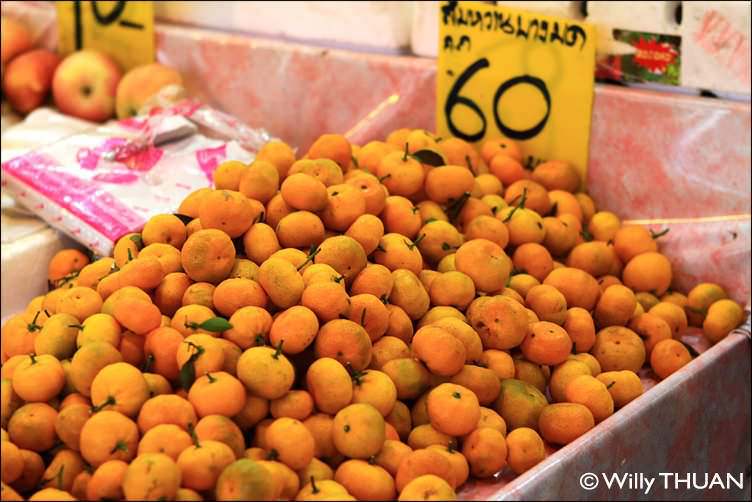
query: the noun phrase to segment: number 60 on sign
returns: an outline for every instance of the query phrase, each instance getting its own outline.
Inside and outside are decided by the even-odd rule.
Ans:
[[[439,135],[449,134],[473,143],[502,135],[519,142],[526,156],[525,162],[529,165],[552,159],[568,161],[576,167],[584,180],[587,163],[594,80],[595,50],[595,32],[589,24],[475,2],[450,2],[439,3],[439,42],[437,80],[437,131]]]

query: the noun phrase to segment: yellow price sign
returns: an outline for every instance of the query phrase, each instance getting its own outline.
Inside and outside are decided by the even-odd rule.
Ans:
[[[152,1],[56,1],[59,35],[59,53],[66,54],[83,49],[94,49],[107,53],[126,71],[136,66],[153,62],[155,53],[154,20],[154,9]]]
[[[439,2],[439,41],[437,83],[437,133],[456,136],[472,143],[478,143],[487,138],[502,135],[519,142],[526,156],[525,163],[529,168],[545,160],[563,160],[574,164],[585,181],[594,86],[595,44],[595,29],[586,23],[476,2]]]

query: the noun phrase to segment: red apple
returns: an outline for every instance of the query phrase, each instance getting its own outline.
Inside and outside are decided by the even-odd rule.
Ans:
[[[56,106],[64,113],[90,121],[103,121],[112,117],[115,109],[115,101],[117,86],[122,75],[120,68],[110,57],[103,53],[91,50],[83,50],[71,54],[62,61],[55,72],[52,85],[53,95]]]
[[[23,114],[29,113],[44,102],[50,90],[54,73],[60,61],[59,56],[54,52],[44,49],[36,49],[22,54],[16,57],[8,64],[3,76],[3,92],[13,108]]]
[[[0,59],[3,66],[7,64],[12,58],[32,48],[32,39],[30,33],[24,25],[15,19],[6,17],[0,18],[0,26],[1,52]]]

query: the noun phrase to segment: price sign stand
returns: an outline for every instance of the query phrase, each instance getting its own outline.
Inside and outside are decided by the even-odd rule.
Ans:
[[[477,144],[486,139],[502,135],[519,142],[526,156],[525,163],[529,168],[545,160],[563,160],[574,164],[585,181],[594,88],[595,51],[595,31],[591,25],[571,20],[476,2],[439,2],[439,49],[438,53],[436,126],[438,135],[449,134]]]
[[[64,55],[82,49],[93,49],[108,53],[125,72],[136,66],[153,62],[155,51],[154,24],[154,10],[152,1],[76,1],[55,1],[58,17],[59,39],[59,52]]]

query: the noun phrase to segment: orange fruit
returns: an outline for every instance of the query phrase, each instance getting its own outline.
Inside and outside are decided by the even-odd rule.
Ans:
[[[261,285],[254,280],[242,278],[228,278],[217,285],[213,292],[212,302],[215,310],[225,317],[231,317],[235,312],[244,307],[250,306],[261,307],[265,307],[267,303],[267,295]]]
[[[287,417],[302,421],[306,419],[313,412],[314,402],[310,393],[304,390],[292,390],[284,396],[271,401],[269,407],[272,417],[277,418]]]
[[[187,275],[194,281],[216,284],[227,278],[234,264],[235,248],[229,236],[225,233],[216,229],[203,229],[192,234],[186,241],[181,251],[181,263]]]
[[[365,459],[377,454],[382,447],[385,440],[385,424],[383,416],[372,405],[364,403],[350,404],[336,413],[332,429],[332,438],[337,451],[348,457],[356,459]]]
[[[726,299],[721,299],[712,303],[708,309],[704,320],[702,324],[703,331],[705,335],[712,343],[716,343],[726,336],[743,322],[745,315],[740,305],[732,300]]]
[[[65,376],[62,366],[56,357],[49,355],[43,355],[37,356],[30,354],[16,366],[13,375],[12,382],[13,392],[25,402],[42,402],[50,400],[60,392],[65,384]]]
[[[122,481],[128,466],[126,462],[119,460],[112,460],[103,463],[95,470],[87,486],[86,495],[87,499],[93,500],[116,499],[120,499],[124,497],[122,487]]]
[[[217,479],[224,469],[235,461],[235,455],[231,448],[220,441],[204,440],[185,448],[180,454],[176,461],[181,474],[182,486],[199,491],[210,490],[215,486]]]
[[[649,309],[647,313],[659,317],[665,321],[669,326],[671,328],[672,336],[677,339],[683,335],[688,325],[688,321],[684,309],[670,302],[661,301]]]
[[[359,371],[368,367],[372,356],[372,344],[368,334],[362,326],[352,321],[345,319],[334,319],[323,325],[320,329],[314,343],[315,352],[317,357],[330,357],[345,365],[349,364],[353,369]]]
[[[139,412],[137,421],[139,430],[144,433],[162,424],[173,424],[187,431],[198,422],[195,410],[192,405],[187,399],[175,394],[170,394],[166,395],[159,395],[151,398],[146,401]]]
[[[593,416],[589,409],[585,405],[574,403],[558,403],[548,405],[541,411],[538,426],[541,435],[547,442],[560,445],[565,445],[573,441],[594,427],[595,423]]]
[[[460,385],[445,383],[436,387],[429,393],[427,401],[427,409],[432,426],[438,430],[452,436],[461,436],[469,433],[474,429],[480,417],[480,408],[477,396],[469,389]]]
[[[124,415],[116,411],[103,410],[93,415],[86,422],[81,430],[80,439],[81,454],[86,461],[95,468],[109,460],[122,460],[128,462],[136,456],[139,435],[136,423]]]
[[[57,252],[48,263],[48,281],[52,283],[56,283],[67,277],[71,277],[83,269],[90,261],[86,255],[77,249],[63,249]]]
[[[522,352],[526,359],[534,363],[539,364],[555,365],[564,362],[571,352],[572,346],[572,341],[566,331],[559,325],[546,321],[534,322],[529,327],[529,331],[522,343],[521,348]]]
[[[500,291],[504,286],[510,274],[512,266],[511,261],[498,244],[484,239],[475,239],[466,242],[457,250],[455,259],[457,270],[468,275],[473,281],[477,290],[489,293]]]
[[[238,189],[240,193],[249,199],[253,199],[265,204],[278,192],[280,178],[279,171],[275,165],[267,161],[256,159],[241,175]]]
[[[71,361],[70,378],[77,391],[85,396],[91,396],[91,386],[94,379],[100,370],[109,364],[123,361],[123,357],[120,351],[112,345],[103,341],[95,341],[83,345],[74,355]]]
[[[605,384],[595,377],[588,375],[581,375],[572,379],[565,387],[565,393],[566,401],[584,405],[589,409],[597,423],[612,415],[614,411],[614,402],[612,397]]]
[[[168,244],[177,248],[181,248],[186,239],[186,231],[185,224],[177,217],[171,214],[161,214],[152,217],[147,221],[141,233],[143,244],[147,246],[154,243],[163,243]],[[213,191],[206,196],[213,194]]]
[[[217,480],[215,491],[217,500],[276,500],[281,493],[281,487],[272,483],[270,470],[261,464],[249,459],[241,459],[235,461],[224,469]]]
[[[247,168],[245,164],[236,160],[226,160],[219,164],[213,173],[213,177],[214,185],[217,190],[232,190],[237,191],[239,186],[241,176]]]
[[[601,294],[600,288],[594,277],[582,270],[568,267],[553,269],[542,283],[552,286],[559,290],[564,295],[568,307],[579,307],[589,311],[593,310]]]
[[[545,448],[543,441],[536,431],[530,428],[522,427],[510,432],[506,437],[507,451],[507,462],[510,467],[516,474],[520,474],[528,470],[533,467],[544,459],[546,455]]]
[[[209,415],[222,415],[230,417],[234,416],[242,410],[245,404],[246,394],[243,384],[236,378],[230,374],[223,371],[218,371],[198,377],[188,391],[188,399],[195,409],[199,418]]]
[[[486,140],[481,146],[480,152],[481,156],[486,163],[490,162],[492,158],[498,154],[503,153],[520,162],[522,161],[522,154],[518,145],[511,139],[502,136],[500,137]]]
[[[415,356],[427,366],[432,373],[443,376],[451,376],[459,372],[463,367],[466,357],[465,347],[461,341],[444,329],[432,325],[420,328],[415,334],[412,341],[412,350]]]
[[[122,486],[124,495],[127,500],[154,500],[174,498],[181,483],[181,470],[172,458],[162,453],[145,453],[134,459],[129,465],[125,473]]]
[[[295,161],[295,154],[292,148],[284,142],[276,140],[272,140],[261,147],[256,155],[256,159],[265,161],[274,165],[278,169],[280,180],[285,177],[290,167]]]
[[[315,448],[315,441],[313,436],[303,423],[298,420],[287,417],[282,417],[273,421],[266,432],[266,445],[272,456],[296,471],[305,468],[312,460]]]
[[[166,454],[177,461],[178,457],[183,450],[193,445],[193,441],[190,435],[185,430],[174,424],[167,424],[165,423],[154,426],[143,434],[138,446],[138,455],[145,453],[162,453]]]
[[[680,369],[691,361],[692,357],[687,349],[681,342],[671,339],[667,339],[659,342],[654,346],[650,356],[650,363],[651,367],[655,373],[660,379],[664,379]]]
[[[671,264],[665,256],[657,252],[644,252],[633,257],[627,262],[623,272],[623,280],[625,285],[636,292],[650,292],[658,296],[663,295],[668,289],[672,280],[672,268]]]
[[[98,411],[106,409],[119,412],[129,417],[136,417],[144,402],[149,398],[149,388],[142,374],[136,367],[124,362],[117,362],[104,367],[98,372],[91,385],[91,400],[94,405],[93,410]]]
[[[662,318],[656,315],[648,313],[644,313],[635,317],[630,320],[628,327],[641,337],[645,345],[645,350],[648,357],[652,351],[653,347],[662,340],[668,339],[672,338],[672,330],[668,323]]]
[[[238,237],[244,234],[253,223],[256,216],[252,203],[244,194],[237,191],[227,190],[215,190],[205,197],[199,209],[199,217],[202,229],[218,229],[224,232],[232,238]]]
[[[102,306],[103,301],[99,294],[93,289],[85,287],[75,287],[69,289],[61,295],[57,302],[56,313],[66,313],[71,315],[81,321],[99,312]]]
[[[349,142],[344,136],[337,134],[323,134],[312,144],[307,153],[307,157],[311,159],[329,159],[334,161],[343,169],[351,163],[352,148]]]
[[[397,399],[397,390],[395,385],[388,375],[378,370],[366,370],[362,372],[353,374],[353,392],[352,403],[363,403],[372,404],[385,418],[391,412]]]
[[[637,373],[644,363],[646,358],[645,345],[637,334],[627,328],[619,326],[613,326],[599,331],[596,337],[596,341],[591,352],[596,358],[604,371],[630,370]]]
[[[426,475],[432,475],[446,482],[450,489],[452,488],[449,484],[453,478],[453,471],[452,466],[448,459],[436,450],[424,449],[420,449],[412,452],[404,458],[398,469],[395,479],[395,485],[400,494],[413,481]]]
[[[242,307],[236,310],[228,320],[233,327],[222,333],[222,337],[232,342],[239,347],[244,350],[251,347],[265,343],[269,337],[269,332],[272,326],[272,317],[267,310],[260,307],[249,306],[251,307]]]
[[[457,496],[451,485],[445,479],[431,474],[424,474],[413,479],[404,486],[400,493],[398,500],[402,501],[425,500],[456,500]]]
[[[473,430],[464,440],[462,451],[468,462],[473,475],[479,478],[486,478],[492,476],[506,465],[507,459],[507,447],[505,438],[499,431],[486,427]]]
[[[605,385],[612,397],[616,407],[622,407],[643,393],[643,385],[638,375],[632,371],[624,370],[625,371],[605,372],[599,374],[595,377]]]
[[[317,408],[324,413],[334,414],[352,402],[353,391],[350,376],[344,366],[338,361],[330,357],[320,357],[310,365],[306,374],[307,387],[313,398]]]
[[[199,441],[214,440],[224,443],[232,449],[236,458],[242,458],[245,448],[245,440],[242,432],[231,418],[220,415],[207,415],[199,420],[194,430],[195,434]]]
[[[353,459],[345,461],[337,469],[334,476],[335,481],[336,481],[346,488],[348,492],[359,500],[393,500],[396,494],[394,480],[387,470],[381,467],[362,460]]]
[[[282,354],[280,348],[262,347],[252,347],[244,351],[237,363],[237,376],[248,390],[260,397],[267,399],[276,399],[282,397],[292,386],[295,376],[294,368],[287,358]]]

